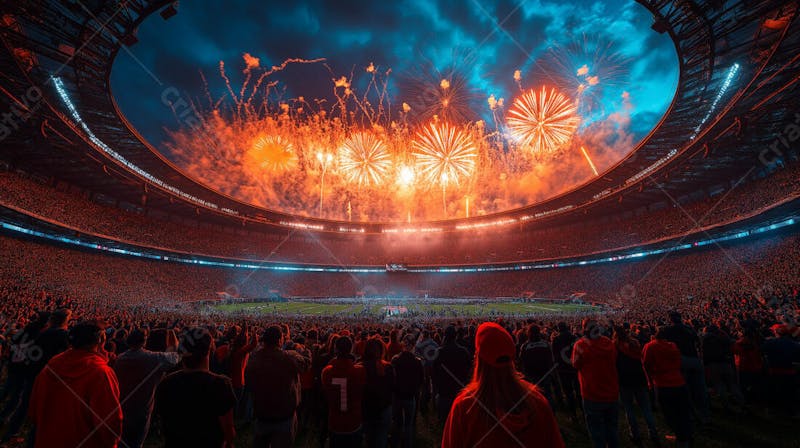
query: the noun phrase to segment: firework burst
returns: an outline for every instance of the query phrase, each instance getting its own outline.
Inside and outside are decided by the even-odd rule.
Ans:
[[[391,156],[385,144],[377,137],[370,133],[360,132],[352,135],[339,149],[339,169],[349,183],[366,186],[379,184],[383,182],[392,164]]]
[[[357,221],[410,221],[492,213],[532,203],[567,185],[583,181],[587,171],[563,169],[574,163],[591,163],[597,157],[597,168],[608,166],[603,143],[585,139],[587,127],[566,157],[531,157],[529,151],[543,155],[565,147],[579,130],[573,90],[540,89],[525,92],[522,69],[515,71],[512,78],[521,89],[516,103],[498,96],[475,95],[468,81],[475,73],[465,68],[410,73],[411,82],[402,75],[396,89],[387,87],[391,69],[370,64],[343,77],[326,66],[335,98],[284,97],[285,87],[271,76],[291,64],[313,64],[316,60],[291,59],[267,71],[256,57],[246,55],[242,67],[246,79],[241,87],[233,86],[220,62],[220,74],[227,93],[214,99],[207,87],[208,105],[191,104],[202,118],[201,132],[189,125],[170,132],[166,145],[174,160],[191,175],[243,201],[288,213]],[[584,78],[592,89],[610,85],[588,62],[569,69],[571,75]],[[477,110],[485,111],[487,100],[493,121],[489,124],[480,119]],[[586,145],[585,162],[581,157],[581,144]],[[581,123],[592,118],[581,115]]]
[[[578,128],[579,122],[574,103],[568,98],[554,89],[543,87],[539,90],[532,89],[515,99],[512,107],[509,111],[506,121],[509,132],[521,147],[528,149],[535,155],[544,155],[553,153],[561,149],[567,144]]]
[[[602,106],[604,90],[620,87],[629,73],[630,59],[618,52],[614,43],[596,36],[585,35],[566,44],[553,46],[537,60],[534,72],[535,77],[556,86],[562,91],[570,93],[575,96],[581,115],[585,116]]]
[[[444,70],[439,70],[432,66],[419,67],[403,78],[400,83],[401,95],[414,112],[414,118],[417,123],[427,123],[436,117],[440,120],[450,123],[463,124],[477,119],[473,105],[480,97],[470,86],[465,70],[453,65]]]
[[[295,168],[297,164],[297,158],[292,143],[280,136],[262,136],[257,138],[250,149],[246,154],[245,161],[248,167],[268,171],[284,171]]]
[[[475,169],[478,156],[478,152],[473,139],[465,132],[447,123],[431,123],[417,133],[417,137],[412,143],[413,153],[416,161],[418,174],[421,180],[431,185],[438,184],[444,186],[451,183],[458,184],[461,178],[471,175]]]

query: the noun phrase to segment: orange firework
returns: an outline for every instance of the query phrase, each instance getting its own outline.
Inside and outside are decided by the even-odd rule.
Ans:
[[[293,145],[282,137],[278,136],[262,136],[257,138],[251,148],[246,154],[246,162],[249,167],[270,171],[284,171],[295,167],[297,163],[297,158],[294,152]]]
[[[391,157],[385,144],[372,133],[360,132],[352,135],[339,149],[339,169],[348,182],[366,186],[382,183],[392,163]]]
[[[578,128],[579,120],[574,102],[556,90],[543,87],[539,90],[530,90],[515,100],[506,120],[508,129],[512,137],[521,147],[526,148],[536,155],[551,154],[563,148],[569,141]]]
[[[475,169],[478,156],[477,149],[473,140],[468,134],[457,128],[446,123],[431,123],[417,133],[417,137],[412,143],[413,151],[419,174],[423,181],[432,185],[439,184],[444,187],[449,183],[459,184],[460,178],[471,175]]]

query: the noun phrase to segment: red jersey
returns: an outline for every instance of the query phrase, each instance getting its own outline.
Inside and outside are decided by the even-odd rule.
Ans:
[[[572,364],[577,369],[581,395],[586,400],[606,403],[617,402],[619,394],[619,385],[616,365],[617,351],[612,341],[607,337],[601,335],[598,339],[580,338],[574,345],[572,355]]]
[[[508,447],[519,446],[549,448],[561,448],[565,446],[555,419],[547,401],[536,386],[526,384],[529,389],[527,400],[515,408],[515,412],[510,414],[500,411],[495,411],[495,415],[488,415],[485,407],[476,402],[476,399],[465,391],[461,392],[454,401],[443,432],[441,448],[482,447]]]
[[[359,429],[362,423],[362,404],[363,392],[366,381],[366,372],[362,366],[354,364],[354,359],[336,358],[322,370],[321,377],[322,386],[326,395],[329,409],[328,416],[328,429],[335,433],[350,433]]]
[[[685,381],[681,373],[681,354],[676,344],[670,341],[654,339],[644,346],[642,360],[643,366],[653,386],[658,387],[679,387],[684,385]]]

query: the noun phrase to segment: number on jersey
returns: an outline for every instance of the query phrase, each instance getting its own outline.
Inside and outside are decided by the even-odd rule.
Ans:
[[[332,378],[331,381],[332,385],[338,385],[340,388],[340,412],[348,412],[347,393],[347,378]]]

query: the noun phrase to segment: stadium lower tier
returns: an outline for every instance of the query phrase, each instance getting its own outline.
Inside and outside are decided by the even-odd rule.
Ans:
[[[290,272],[221,268],[115,256],[93,251],[84,251],[0,235],[0,251],[4,259],[0,272],[4,284],[24,284],[30,287],[92,300],[116,302],[123,304],[149,303],[155,300],[182,301],[213,300],[221,290],[233,295],[255,298],[276,295],[292,297],[420,297],[426,294],[432,297],[521,297],[564,298],[576,293],[584,293],[586,300],[606,303],[613,306],[646,307],[653,301],[668,301],[689,306],[697,299],[767,298],[771,295],[792,295],[800,288],[800,236],[793,227],[766,236],[725,245],[714,245],[644,258],[636,261],[612,262],[595,265],[519,271],[463,273],[378,273]]]

